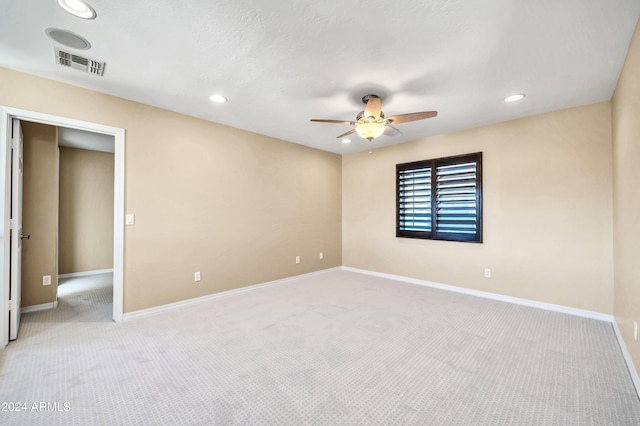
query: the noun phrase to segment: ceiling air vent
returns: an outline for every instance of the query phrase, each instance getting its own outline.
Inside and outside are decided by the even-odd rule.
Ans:
[[[60,65],[69,67],[95,75],[102,76],[105,68],[105,63],[71,53],[55,47],[56,62]]]

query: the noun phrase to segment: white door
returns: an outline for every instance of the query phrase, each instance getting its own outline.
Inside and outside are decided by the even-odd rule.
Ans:
[[[12,125],[12,160],[11,165],[12,169],[11,178],[11,220],[10,243],[10,292],[9,296],[10,302],[9,333],[9,339],[14,340],[17,338],[20,320],[21,284],[22,232],[23,155],[23,142],[20,121],[13,118]]]

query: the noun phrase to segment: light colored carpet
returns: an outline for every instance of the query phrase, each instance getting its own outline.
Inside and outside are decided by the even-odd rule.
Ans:
[[[0,424],[156,425],[301,424],[359,425],[363,424],[498,425],[640,425],[640,405],[611,325],[603,322],[422,287],[344,271],[333,271],[119,324],[109,322],[110,295],[106,289],[61,299],[59,309],[24,315],[19,339],[0,353],[0,401],[25,402],[30,410],[34,402],[59,403],[61,412],[0,412]]]
[[[61,298],[73,297],[80,293],[86,293],[95,291],[99,291],[107,298],[103,301],[106,303],[111,303],[112,297],[113,275],[112,273],[102,273],[100,274],[94,274],[86,276],[59,278],[58,291],[58,297]]]

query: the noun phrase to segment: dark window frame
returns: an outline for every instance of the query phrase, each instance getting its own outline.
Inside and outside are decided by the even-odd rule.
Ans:
[[[482,243],[482,152],[418,161],[400,164],[396,164],[396,237],[466,242]],[[444,232],[438,230],[437,195],[437,171],[439,167],[463,164],[472,162],[476,164],[476,173],[475,179],[476,187],[475,196],[476,210],[475,219],[476,233],[468,234]],[[401,229],[401,172],[430,168],[430,178],[431,230],[427,231],[409,230]]]

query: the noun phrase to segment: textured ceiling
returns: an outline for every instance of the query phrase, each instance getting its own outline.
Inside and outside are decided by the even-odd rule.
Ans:
[[[121,1],[89,0],[99,17],[88,21],[72,16],[58,6],[56,0],[3,0],[0,12],[0,66],[14,69],[324,150],[340,153],[354,152],[559,109],[606,100],[611,97],[640,13],[640,0],[418,0],[414,1],[284,0],[192,1],[142,0]],[[353,120],[362,107],[361,96],[370,93],[379,94],[386,116],[418,111],[438,110],[437,118],[397,125],[404,135],[397,137],[382,136],[371,143],[355,136],[347,146],[335,137],[351,129],[347,125],[311,123],[310,118]],[[92,48],[78,53],[107,62],[103,78],[55,65],[53,49],[56,45],[44,32],[47,27],[67,29],[90,41]],[[509,104],[502,101],[506,94],[526,92],[526,100]],[[218,92],[230,98],[227,104],[213,104],[208,98]]]

